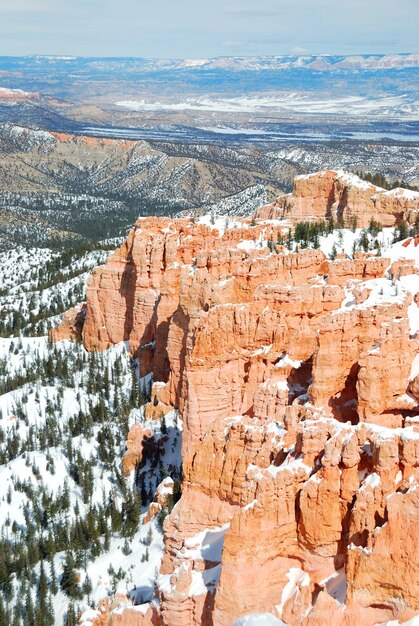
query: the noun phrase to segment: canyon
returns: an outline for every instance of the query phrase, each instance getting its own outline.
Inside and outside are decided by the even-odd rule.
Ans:
[[[321,249],[289,247],[279,242],[298,221],[334,218],[348,227],[355,217],[358,227],[367,227],[372,217],[389,229],[404,220],[414,225],[419,209],[419,194],[405,190],[387,192],[344,172],[329,170],[295,179],[294,191],[246,218],[223,225],[186,218],[139,218],[125,241],[89,278],[86,303],[68,313],[50,336],[53,341],[81,339],[88,352],[102,351],[127,341],[132,357],[138,360],[140,376],[152,378],[151,399],[143,411],[149,419],[160,420],[174,412],[182,423],[182,495],[164,522],[164,548],[153,601],[135,606],[126,598],[117,598],[83,614],[81,624],[130,626],[229,626],[243,616],[268,612],[289,626],[369,626],[409,622],[419,610],[419,566],[417,544],[419,493],[417,489],[419,449],[419,240],[415,236],[384,246],[380,254],[372,252],[339,253],[333,258]],[[142,462],[151,434],[138,423],[130,431],[122,469],[128,477]],[[164,500],[168,482],[156,494],[147,515],[153,518]]]

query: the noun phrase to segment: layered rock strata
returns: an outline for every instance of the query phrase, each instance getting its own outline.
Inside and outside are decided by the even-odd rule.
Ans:
[[[141,374],[154,374],[153,400],[146,410],[157,419],[174,406],[183,422],[183,495],[165,522],[165,548],[161,567],[157,603],[138,611],[119,611],[114,623],[171,626],[229,626],[238,618],[252,612],[271,612],[289,625],[370,625],[409,618],[418,610],[418,552],[415,548],[418,526],[418,450],[419,343],[413,327],[418,314],[415,297],[419,284],[415,262],[363,255],[331,261],[319,250],[273,251],[265,243],[275,236],[279,226],[272,222],[220,232],[202,224],[155,218],[138,221],[125,243],[90,278],[82,337],[87,349],[102,350],[121,341],[129,341],[132,353],[139,358]],[[130,433],[123,471],[128,474],[140,459],[146,434],[138,424]],[[335,173],[325,173],[323,194],[331,183],[338,185]],[[394,285],[394,274],[400,275],[400,285]]]
[[[305,220],[333,218],[337,222],[343,222],[348,227],[356,224],[359,228],[368,227],[372,218],[379,222],[384,226],[393,226],[404,220],[413,224],[417,218],[419,209],[419,193],[402,188],[398,188],[388,191],[362,180],[358,176],[339,170],[327,170],[308,175],[299,176],[294,179],[293,193],[278,197],[274,203],[264,206],[256,212],[256,218],[263,219],[286,219],[294,223]]]

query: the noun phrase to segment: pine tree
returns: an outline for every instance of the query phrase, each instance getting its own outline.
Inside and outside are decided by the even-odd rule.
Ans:
[[[87,574],[86,576],[82,587],[83,594],[89,596],[91,593],[93,588],[91,579],[90,578]]]
[[[37,599],[39,607],[41,611],[42,615],[46,612],[46,602],[48,587],[46,575],[45,576],[44,562],[45,561],[41,560],[40,569],[40,573],[37,588]]]
[[[132,553],[132,550],[129,543],[127,538],[126,538],[123,546],[122,551],[125,556],[127,556]]]
[[[28,590],[26,596],[25,609],[25,625],[29,626],[33,626],[35,619],[34,607],[33,605],[32,596],[30,590]]]
[[[66,615],[64,619],[64,626],[77,626],[77,617],[73,602],[70,602],[68,608]]]
[[[48,598],[47,608],[47,612],[46,615],[48,624],[44,625],[47,626],[54,626],[55,622],[55,617],[53,605],[52,600],[50,595]]]
[[[132,377],[131,383],[130,402],[130,406],[133,408],[137,408],[139,405],[139,393],[137,377],[135,366],[132,363],[131,370],[131,379]]]
[[[52,558],[51,557],[50,566],[50,588],[52,595],[56,595],[58,591],[57,579],[55,569],[54,559]]]
[[[146,540],[146,545],[149,546],[151,545],[153,538],[153,534],[152,527],[150,526],[147,533]]]
[[[77,581],[77,575],[75,569],[74,557],[70,551],[67,552],[65,564],[63,570],[63,574],[61,580],[61,587],[64,592],[71,598],[76,598],[79,594],[79,589]]]
[[[364,230],[363,230],[361,235],[360,242],[359,242],[361,247],[362,247],[365,252],[368,252],[370,243],[369,240],[367,232]]]

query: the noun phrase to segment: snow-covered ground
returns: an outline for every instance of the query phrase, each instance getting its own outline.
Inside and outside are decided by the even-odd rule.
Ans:
[[[273,614],[267,613],[253,613],[243,617],[236,621],[233,626],[286,626],[284,622],[275,617]]]
[[[105,249],[70,254],[63,258],[63,253],[46,248],[31,248],[17,247],[0,253],[0,336],[11,334],[9,327],[18,316],[19,327],[25,335],[44,334],[59,321],[59,315],[84,299],[85,287],[91,271],[95,266],[104,263],[109,252]]]
[[[17,553],[40,548],[48,537],[48,548],[43,548],[30,567],[31,591],[27,590],[18,564],[12,578],[8,605],[25,620],[29,593],[36,608],[41,563],[37,560],[42,556],[49,589],[55,591],[48,595],[54,612],[53,624],[62,625],[71,604],[82,610],[95,609],[102,598],[118,593],[137,604],[150,599],[159,567],[162,550],[162,530],[158,519],[142,522],[159,483],[173,471],[173,479],[180,479],[181,426],[175,413],[166,416],[164,425],[158,420],[144,424],[153,434],[158,449],[138,473],[123,479],[121,472],[121,463],[129,427],[144,420],[143,410],[132,405],[140,399],[132,395],[134,385],[147,395],[150,382],[149,377],[138,382],[138,371],[124,342],[101,354],[88,354],[81,344],[64,341],[52,346],[46,336],[28,336],[27,331],[35,329],[29,317],[44,310],[43,322],[48,326],[57,322],[60,316],[47,308],[57,298],[65,310],[83,298],[85,285],[91,269],[106,259],[107,250],[97,250],[69,256],[53,250],[17,248],[0,254],[0,276],[3,288],[0,297],[2,319],[14,312],[20,314],[21,326],[0,339],[0,542],[3,550],[12,542]],[[79,578],[77,597],[70,599],[59,586],[69,548],[73,553]],[[76,540],[75,535],[88,532],[89,540]]]
[[[207,111],[237,113],[277,112],[308,114],[333,114],[386,116],[400,114],[410,116],[418,113],[419,103],[413,104],[407,95],[382,96],[378,97],[349,96],[326,99],[295,92],[262,95],[252,95],[241,97],[227,97],[219,98],[208,96],[175,101],[125,100],[115,102],[117,106],[134,111],[182,111],[186,110],[197,111]]]
[[[95,364],[81,345],[62,342],[55,347],[50,346],[44,336],[39,338],[0,339],[0,356],[10,359],[9,376],[20,384],[13,390],[0,396],[0,423],[2,463],[0,467],[0,529],[17,528],[14,532],[18,541],[26,536],[28,522],[32,524],[37,537],[37,500],[50,502],[57,510],[46,523],[46,529],[53,533],[57,524],[69,527],[88,517],[93,509],[99,517],[105,504],[112,497],[117,508],[123,512],[126,494],[135,489],[134,474],[124,480],[120,473],[120,461],[125,448],[126,428],[138,421],[153,432],[156,441],[162,438],[161,421],[145,422],[142,409],[134,409],[127,416],[125,428],[115,415],[115,402],[118,393],[118,404],[127,402],[132,386],[131,360],[124,342],[94,358]],[[80,587],[88,575],[93,590],[77,598],[77,605],[82,609],[95,607],[102,598],[117,592],[127,594],[139,604],[150,599],[162,552],[162,531],[156,520],[142,524],[147,507],[138,503],[138,528],[128,541],[122,530],[111,532],[107,546],[103,537],[99,537],[100,553],[95,556],[85,549],[86,565],[80,569]],[[163,452],[157,467],[150,459],[142,470],[145,488],[151,500],[160,480],[174,468],[180,468],[181,429],[174,412],[165,418]],[[118,391],[112,384],[104,408],[104,422],[100,419],[81,427],[82,431],[78,434],[77,421],[83,414],[82,423],[88,421],[93,407],[98,407],[106,391],[103,377],[97,389],[90,389],[92,372],[108,370],[110,380],[116,382]],[[62,624],[70,599],[60,590],[52,599],[56,624]],[[72,373],[69,377],[51,374],[52,381],[43,380],[51,358],[53,363],[65,359]],[[67,553],[61,550],[53,558],[56,575],[60,579]],[[25,375],[36,363],[39,371],[38,378],[27,383]],[[59,508],[65,492],[69,501],[68,507]],[[13,580],[17,595],[20,588],[18,580]],[[86,490],[86,480],[92,481],[90,490]],[[35,575],[39,575],[39,566],[35,567]]]

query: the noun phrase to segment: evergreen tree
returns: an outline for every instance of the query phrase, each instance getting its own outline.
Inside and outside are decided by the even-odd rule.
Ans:
[[[43,619],[44,621],[47,613],[47,597],[48,587],[46,575],[45,576],[44,562],[45,561],[41,560],[40,569],[40,573],[38,581],[37,590],[37,622],[41,624]]]
[[[71,552],[69,550],[66,555],[66,559],[61,580],[61,589],[71,598],[78,597],[79,593],[79,588],[77,580],[77,575],[75,569],[75,565],[74,558]]]
[[[396,228],[394,234],[394,243],[406,239],[409,235],[409,230],[407,222],[403,219],[398,226]]]
[[[91,593],[93,588],[91,579],[90,578],[87,574],[86,576],[82,587],[83,594],[89,596]]]
[[[77,626],[77,617],[73,602],[70,602],[68,608],[67,612],[64,619],[64,626]]]
[[[367,232],[364,229],[361,234],[360,241],[359,240],[360,247],[365,251],[363,252],[368,252],[370,244]]]
[[[34,624],[35,619],[35,615],[31,592],[28,590],[26,595],[25,610],[25,626],[33,626]]]
[[[56,595],[58,591],[57,578],[55,570],[54,558],[51,558],[50,565],[50,590],[53,595]]]

